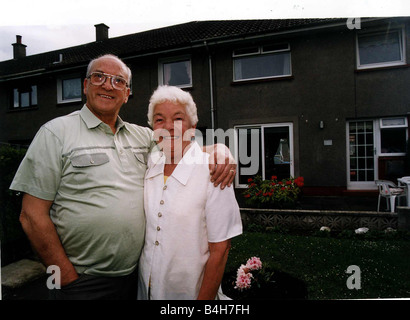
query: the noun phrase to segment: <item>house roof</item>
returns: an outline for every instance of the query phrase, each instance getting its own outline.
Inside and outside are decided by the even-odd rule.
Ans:
[[[286,19],[264,20],[233,20],[211,21],[197,21],[121,36],[62,49],[0,62],[0,79],[12,78],[41,72],[86,65],[92,59],[105,53],[111,53],[123,58],[135,55],[148,54],[166,50],[176,49],[208,42],[239,39],[258,35],[271,34],[287,31],[329,25],[347,20],[330,18],[328,19]],[[60,55],[63,56],[60,62]]]

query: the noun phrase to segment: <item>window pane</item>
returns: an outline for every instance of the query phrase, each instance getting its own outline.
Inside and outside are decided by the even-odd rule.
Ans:
[[[384,127],[391,126],[404,126],[406,125],[405,118],[393,118],[389,119],[382,119],[382,124]]]
[[[290,75],[290,52],[282,52],[280,53],[259,55],[240,58],[236,58],[234,61],[234,74],[235,80],[253,79],[258,78],[263,78],[286,75]]]
[[[31,95],[31,105],[37,105],[37,87],[36,85],[31,87],[32,88]]]
[[[406,128],[393,128],[389,129],[381,129],[381,153],[406,153]]]
[[[28,92],[24,92],[20,94],[21,100],[21,107],[29,107],[30,105],[30,93]]]
[[[277,176],[279,180],[290,177],[290,159],[289,136],[289,131],[288,127],[264,127],[264,141],[265,163],[265,179],[271,179],[272,176]]]
[[[401,61],[402,56],[401,51],[400,36],[399,31],[395,31],[384,34],[366,35],[360,36],[358,40],[359,42],[359,49],[360,63],[361,65],[377,63],[388,62]]]
[[[238,165],[239,171],[239,184],[247,184],[249,178],[254,178],[254,176],[258,175],[262,176],[262,171],[261,142],[261,129],[257,127],[251,128],[238,128],[238,145],[239,161]]]
[[[14,89],[13,91],[14,101],[13,106],[14,108],[18,108],[20,106],[19,101],[19,94],[18,89]]]
[[[374,181],[374,165],[373,122],[371,121],[361,121],[359,122],[349,122],[349,129],[350,161],[350,181]]]
[[[81,98],[81,79],[79,78],[76,78],[72,79],[63,79],[62,82],[62,99],[65,100],[73,99],[77,99]]]
[[[163,63],[163,83],[167,85],[178,86],[192,85],[192,82],[190,68],[190,60],[186,61],[182,61],[169,63]]]

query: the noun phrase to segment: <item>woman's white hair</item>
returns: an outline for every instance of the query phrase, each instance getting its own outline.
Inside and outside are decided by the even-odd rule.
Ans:
[[[177,87],[164,85],[158,87],[153,93],[150,99],[149,103],[147,116],[148,118],[148,124],[153,128],[153,116],[154,110],[156,105],[169,101],[175,104],[179,103],[185,107],[186,112],[189,117],[192,127],[198,123],[197,108],[190,93],[189,93]]]

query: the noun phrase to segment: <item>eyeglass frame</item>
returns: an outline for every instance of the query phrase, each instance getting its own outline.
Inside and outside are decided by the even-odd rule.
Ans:
[[[111,81],[110,82],[112,87],[117,90],[122,90],[126,88],[129,88],[129,85],[127,81],[121,76],[113,75],[98,71],[93,71],[88,77],[87,75],[87,79],[89,79],[91,84],[95,86],[101,86],[106,82],[107,78],[110,78]],[[104,76],[104,79],[101,84],[96,84],[92,83],[91,78],[93,74],[100,74]],[[114,87],[114,78],[119,78],[125,81],[125,88],[118,89],[115,85]]]

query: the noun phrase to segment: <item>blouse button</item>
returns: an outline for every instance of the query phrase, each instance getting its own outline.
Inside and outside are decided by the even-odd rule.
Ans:
[[[166,184],[163,188],[163,190],[166,190],[167,188]]]
[[[158,214],[158,217],[162,217],[162,213],[160,211]]]
[[[159,244],[159,242],[157,241],[155,241],[155,245],[158,246]]]
[[[162,206],[164,204],[164,200],[161,200],[160,203]]]
[[[157,231],[160,231],[161,230],[160,226],[157,226]]]

